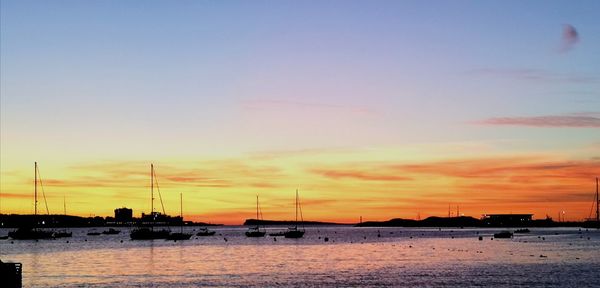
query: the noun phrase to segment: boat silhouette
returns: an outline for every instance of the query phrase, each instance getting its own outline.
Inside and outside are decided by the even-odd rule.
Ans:
[[[288,230],[284,232],[284,237],[287,238],[302,238],[305,233],[305,232],[304,228],[300,229],[298,227],[298,212],[300,207],[300,212],[302,222],[304,220],[303,219],[299,201],[298,190],[299,189],[296,189],[295,214],[295,226],[293,227],[288,228]]]
[[[256,216],[258,221],[256,226],[254,227],[250,227],[244,234],[248,237],[264,237],[266,233],[266,231],[260,229],[260,225],[259,224],[261,219],[260,215],[262,215],[262,213],[261,212],[259,216],[259,206],[258,194],[256,197]]]
[[[109,228],[109,230],[106,230],[101,233],[107,235],[113,235],[118,234],[122,231],[111,228]]]
[[[596,192],[594,201],[593,206],[595,206],[595,218],[590,217],[585,221],[584,222],[582,226],[585,228],[595,228],[600,229],[600,202],[598,186],[599,179],[597,177],[596,180]]]
[[[511,238],[513,237],[513,233],[509,231],[501,231],[503,232],[496,233],[494,234],[494,238]]]
[[[155,178],[155,172],[153,164],[151,164],[151,215],[150,213],[151,219],[149,227],[140,226],[132,230],[129,237],[133,240],[143,240],[166,239],[170,235],[170,231],[166,229],[159,229],[155,230],[154,227],[156,216],[160,213],[154,212],[154,186],[156,182],[156,184],[159,195],[160,200],[162,205],[162,197],[159,189],[158,182]],[[164,206],[162,206],[163,209],[163,215],[164,213]]]
[[[29,240],[46,239],[50,239],[54,238],[54,232],[50,231],[42,230],[37,228],[37,222],[38,198],[37,200],[38,192],[38,181],[39,169],[36,161],[34,164],[34,222],[33,226],[23,226],[14,231],[9,232],[8,235],[11,238],[17,240]],[[49,213],[44,190],[43,189],[43,184],[41,181],[41,177],[39,177],[40,186],[42,187],[42,190],[46,207],[47,214],[49,215]]]
[[[188,240],[191,238],[192,234],[183,232],[183,225],[182,206],[182,195],[180,192],[180,217],[181,219],[180,232],[175,232],[170,234],[166,239],[169,240]]]
[[[66,227],[62,229],[54,232],[54,238],[65,238],[72,237],[72,232],[67,231]],[[63,215],[67,216],[66,209],[66,197],[63,196]]]

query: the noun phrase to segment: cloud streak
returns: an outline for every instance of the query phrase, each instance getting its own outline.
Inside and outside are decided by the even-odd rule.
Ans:
[[[403,181],[412,180],[408,177],[386,174],[378,174],[364,171],[352,170],[335,170],[317,169],[313,169],[312,172],[328,178],[335,179],[352,179],[368,181]]]
[[[485,68],[482,68],[480,69],[474,69],[467,72],[469,74],[494,77],[505,78],[529,81],[548,83],[564,83],[585,84],[596,83],[600,82],[600,78],[596,75],[573,73],[560,73],[538,69],[531,69],[527,68],[519,69]]]
[[[599,117],[579,115],[550,115],[546,116],[522,117],[499,117],[486,119],[482,121],[477,122],[478,124],[504,126],[519,126],[540,127],[544,127],[548,128],[557,127],[582,128],[600,128],[600,119]]]

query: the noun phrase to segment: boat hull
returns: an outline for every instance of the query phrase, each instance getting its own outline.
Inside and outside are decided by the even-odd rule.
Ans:
[[[142,229],[137,229],[132,231],[129,237],[133,240],[145,240],[164,239],[168,238],[171,233],[167,230],[153,230],[144,228]]]
[[[259,231],[249,231],[245,232],[245,234],[247,237],[264,237],[266,233],[267,232]]]
[[[285,238],[302,238],[305,232],[306,231],[296,230],[292,230],[290,231],[286,231],[284,235]]]
[[[9,232],[8,235],[11,238],[17,240],[29,240],[46,239],[50,239],[54,238],[53,232],[49,231],[40,230],[23,228],[20,228],[15,231]]]
[[[111,228],[112,229],[107,230],[102,232],[102,234],[109,235],[115,235],[120,233],[121,232],[120,230],[116,230]]]
[[[216,232],[214,231],[209,231],[205,232],[200,232],[196,233],[196,236],[211,236],[215,235]]]
[[[191,238],[192,234],[182,233],[172,233],[165,239],[168,240],[188,240]]]
[[[513,237],[513,233],[507,231],[505,232],[495,233],[494,236],[494,238],[504,239],[511,238]]]

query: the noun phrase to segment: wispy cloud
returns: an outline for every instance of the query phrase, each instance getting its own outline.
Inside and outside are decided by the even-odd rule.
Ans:
[[[574,83],[579,84],[596,83],[600,82],[600,75],[595,75],[576,73],[561,73],[538,69],[531,69],[527,68],[519,69],[487,68],[482,68],[480,69],[474,69],[466,72],[469,74],[485,76],[520,80],[541,82],[548,83]]]
[[[362,180],[369,181],[405,181],[412,179],[408,177],[394,175],[390,174],[379,174],[370,172],[355,170],[335,170],[317,169],[313,169],[312,172],[323,176],[328,178],[337,179],[345,179],[343,178],[352,179]]]
[[[600,117],[584,115],[549,115],[545,116],[521,117],[499,117],[491,118],[476,122],[478,124],[491,125],[514,126],[546,127],[561,127],[584,128],[600,128]]]

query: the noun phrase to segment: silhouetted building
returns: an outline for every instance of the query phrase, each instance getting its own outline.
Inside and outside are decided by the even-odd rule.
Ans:
[[[508,227],[530,226],[532,222],[532,218],[533,214],[484,214],[482,220],[485,226]]]
[[[122,207],[124,208],[118,208],[114,210],[115,218],[115,222],[131,222],[133,217],[133,210],[128,208]]]

